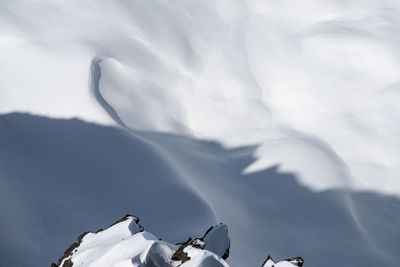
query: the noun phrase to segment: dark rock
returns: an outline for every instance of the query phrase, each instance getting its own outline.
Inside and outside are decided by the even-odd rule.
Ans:
[[[190,237],[187,242],[182,242],[180,246],[171,257],[171,260],[176,261],[181,261],[181,263],[183,263],[189,260],[190,260],[190,258],[186,252],[184,252],[184,248],[185,248],[191,244],[192,240]]]
[[[199,249],[205,249],[210,251],[216,254],[221,257],[225,260],[229,257],[230,243],[229,236],[228,238],[226,225],[221,224],[214,226],[210,227],[202,237],[193,239],[189,238],[187,242],[180,243],[180,246],[175,252],[172,256],[171,259],[175,261],[181,261],[181,264],[191,259],[185,251],[184,253],[184,249],[189,246]]]
[[[71,259],[67,259],[69,260],[64,261],[64,263],[62,267],[72,267],[73,265],[73,263]]]
[[[296,266],[302,267],[304,262],[304,259],[301,257],[294,257],[290,258],[283,260],[286,261],[290,262]]]

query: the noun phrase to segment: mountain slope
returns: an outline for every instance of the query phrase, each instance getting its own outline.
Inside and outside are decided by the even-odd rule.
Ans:
[[[300,184],[293,174],[280,172],[275,168],[243,175],[242,169],[253,161],[253,148],[225,149],[216,143],[201,141],[193,138],[155,133],[138,132],[132,134],[118,128],[95,125],[76,120],[58,120],[24,114],[0,115],[0,156],[1,168],[0,207],[2,215],[0,231],[3,238],[0,243],[2,263],[6,266],[45,266],[59,257],[80,232],[102,228],[122,213],[140,214],[143,224],[156,236],[173,243],[180,242],[190,236],[202,236],[209,226],[222,222],[228,225],[231,242],[230,257],[226,260],[233,266],[258,266],[268,254],[280,259],[293,255],[301,255],[306,261],[307,266],[336,266],[340,262],[349,265],[374,265],[397,266],[400,215],[395,212],[400,206],[400,201],[396,198],[372,193],[337,190],[315,192]]]
[[[268,253],[279,259],[291,255],[302,255],[307,261],[307,266],[370,265],[398,266],[399,236],[400,157],[399,48],[400,3],[396,0],[307,0],[297,3],[286,0],[223,1],[219,0],[186,1],[92,0],[82,1],[17,0],[0,2],[0,237],[0,257],[6,266],[44,266],[57,257],[78,233],[105,225],[114,218],[126,213],[138,214],[154,235],[175,243],[190,235],[199,236],[210,226],[224,221],[229,227],[232,246],[228,263],[234,266],[258,266]]]

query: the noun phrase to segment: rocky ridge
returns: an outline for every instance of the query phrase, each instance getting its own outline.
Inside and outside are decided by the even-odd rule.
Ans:
[[[230,239],[228,235],[228,229],[225,224],[221,224],[210,227],[202,237],[196,238],[190,238],[185,242],[174,245],[157,238],[150,233],[145,231],[143,226],[139,224],[139,218],[129,214],[127,214],[104,230],[100,229],[95,232],[85,232],[78,237],[76,242],[69,246],[57,263],[52,263],[51,267],[93,266],[100,267],[118,266],[165,267],[215,266],[228,267],[229,265],[225,260],[229,257],[230,247]],[[261,266],[264,267],[285,267],[302,266],[304,261],[301,257],[291,258],[275,263],[269,255]]]

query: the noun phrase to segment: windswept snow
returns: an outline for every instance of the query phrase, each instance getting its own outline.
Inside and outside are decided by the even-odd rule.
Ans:
[[[24,114],[9,114],[0,116],[0,159],[1,165],[0,210],[3,215],[0,221],[0,257],[6,266],[45,266],[59,257],[65,249],[80,233],[101,228],[125,213],[140,214],[141,222],[156,236],[172,243],[180,242],[190,236],[202,236],[209,226],[222,222],[228,224],[231,243],[230,255],[226,262],[232,266],[259,266],[268,254],[279,260],[291,256],[303,256],[307,266],[323,266],[336,267],[338,263],[345,263],[349,266],[383,265],[397,267],[400,215],[400,202],[398,198],[367,192],[357,192],[342,190],[313,191],[298,183],[296,175],[280,172],[276,167],[243,175],[242,170],[253,161],[254,147],[244,147],[237,149],[226,149],[215,143],[182,136],[145,132],[130,133],[125,130],[86,123],[79,120],[58,120]]]
[[[131,129],[186,134],[218,141],[229,147],[260,144],[268,149],[272,145],[282,153],[266,153],[263,147],[257,151],[257,161],[246,169],[247,172],[270,167],[278,163],[284,171],[295,172],[302,183],[315,190],[321,190],[340,187],[400,195],[399,171],[400,146],[399,139],[400,109],[396,99],[400,99],[399,24],[400,3],[395,0],[348,1],[328,0],[309,0],[296,3],[289,1],[113,1],[41,1],[9,1],[1,4],[0,69],[0,112],[22,111],[59,118],[79,117],[85,120],[109,125],[111,120],[88,88],[88,79],[96,79],[93,75],[87,77],[91,62],[98,63],[98,95],[110,106],[119,117],[118,123],[122,123]]]
[[[274,0],[207,0],[197,1],[127,0],[107,1],[97,0],[41,1],[16,0],[0,2],[0,177],[0,257],[6,266],[42,266],[54,259],[76,234],[105,223],[126,212],[140,215],[155,235],[173,242],[191,234],[200,234],[207,226],[221,222],[228,224],[233,245],[229,262],[233,266],[259,265],[268,253],[279,259],[293,254],[305,257],[307,266],[370,265],[396,266],[399,252],[400,196],[400,104],[400,2],[396,0],[306,0],[302,1]]]

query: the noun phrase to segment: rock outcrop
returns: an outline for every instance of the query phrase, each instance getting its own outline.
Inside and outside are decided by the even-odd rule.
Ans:
[[[285,259],[279,262],[275,262],[269,254],[268,256],[265,260],[261,266],[262,267],[296,267],[294,266],[302,267],[304,262],[303,258],[301,257],[296,257]]]
[[[229,257],[230,249],[230,239],[228,235],[228,229],[225,224],[221,224],[210,227],[202,237],[194,238],[190,238],[185,242],[174,245],[161,240],[150,233],[145,231],[143,226],[139,224],[139,218],[127,213],[124,217],[112,224],[105,230],[101,229],[95,232],[85,232],[78,237],[76,242],[69,246],[57,263],[52,263],[50,267],[105,267],[116,266],[161,267],[206,267],[210,266],[217,267],[230,267],[225,260]],[[302,267],[304,260],[300,257],[290,258],[276,263],[269,255],[261,266],[264,267]]]
[[[127,213],[124,217],[112,224],[105,230],[101,229],[95,232],[86,232],[79,236],[76,243],[71,244],[57,263],[52,263],[51,267],[94,266],[98,267],[123,266],[159,267],[178,266],[186,267],[195,266],[229,266],[224,260],[229,256],[230,240],[228,236],[228,230],[226,225],[220,224],[209,228],[205,234],[199,238],[189,238],[187,242],[176,245],[171,244],[161,240],[145,230],[139,223],[139,218]]]

